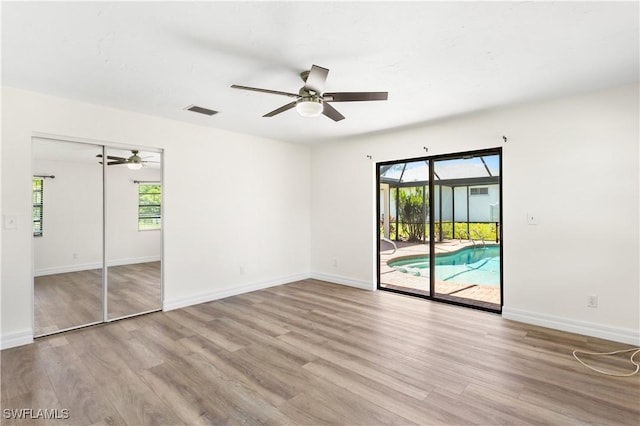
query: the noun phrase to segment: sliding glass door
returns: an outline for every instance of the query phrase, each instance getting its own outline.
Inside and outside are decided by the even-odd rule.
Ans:
[[[378,266],[379,273],[378,288],[500,312],[502,303],[501,242],[501,217],[500,212],[501,196],[500,149],[428,157],[422,159],[378,164],[378,201],[380,216]]]
[[[433,223],[437,228],[442,230],[434,265],[435,288],[434,298],[447,300],[500,311],[501,303],[501,277],[500,268],[501,250],[499,234],[500,226],[500,157],[498,153],[481,153],[461,156],[455,156],[433,161],[434,174],[438,176],[436,195],[438,204],[442,213],[439,221]]]
[[[380,248],[379,253],[380,263],[379,285],[383,288],[400,290],[407,289],[416,294],[430,295],[429,270],[424,267],[430,251],[429,206],[429,160],[413,161],[379,165],[380,211]]]

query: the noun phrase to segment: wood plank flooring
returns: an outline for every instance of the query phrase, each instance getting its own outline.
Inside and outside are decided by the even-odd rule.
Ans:
[[[102,321],[103,315],[102,269],[95,269],[36,277],[34,281],[34,307],[35,335],[37,336],[87,324]],[[108,267],[108,318],[112,319],[161,308],[160,261]]]
[[[34,330],[36,336],[95,322],[102,321],[102,269],[89,270],[34,277]]]
[[[607,351],[626,347],[617,343],[511,322],[496,315],[384,292],[370,292],[311,280],[307,280],[173,311],[160,312],[36,340],[35,344],[1,351],[2,409],[68,409],[68,420],[1,419],[3,424],[132,424],[296,424],[305,425],[344,424],[353,425],[412,424],[431,425],[560,424],[637,425],[640,421],[640,377],[620,378],[607,377],[587,369],[572,359],[572,349]],[[629,370],[622,357],[596,361],[603,368]]]

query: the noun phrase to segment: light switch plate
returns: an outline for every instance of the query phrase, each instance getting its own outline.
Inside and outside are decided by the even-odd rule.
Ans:
[[[3,226],[5,230],[17,229],[17,216],[13,215],[4,215],[3,218]]]
[[[527,213],[527,224],[530,225],[537,225],[538,223],[538,218],[536,214],[532,213],[528,212],[530,213]]]

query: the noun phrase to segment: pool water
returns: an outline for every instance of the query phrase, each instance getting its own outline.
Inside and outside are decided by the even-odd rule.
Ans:
[[[467,284],[500,286],[500,247],[496,245],[488,245],[484,247],[469,247],[453,253],[437,254],[435,258],[436,268],[435,276],[436,280]],[[416,276],[429,277],[429,255],[418,257],[389,261],[388,265],[398,271]]]

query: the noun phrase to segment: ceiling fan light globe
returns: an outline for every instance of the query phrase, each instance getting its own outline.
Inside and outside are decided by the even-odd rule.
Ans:
[[[132,170],[138,170],[142,168],[143,166],[144,165],[140,162],[129,162],[131,163],[127,163],[127,167]]]
[[[320,99],[316,100],[301,100],[297,102],[296,107],[297,112],[303,117],[316,117],[322,114],[323,110],[323,105]]]

